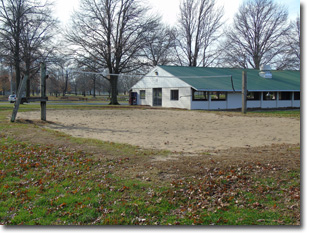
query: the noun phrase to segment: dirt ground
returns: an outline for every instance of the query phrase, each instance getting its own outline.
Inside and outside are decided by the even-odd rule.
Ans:
[[[178,152],[195,153],[211,151],[231,148],[246,147],[256,147],[275,144],[300,144],[300,121],[296,119],[284,118],[262,117],[254,117],[219,115],[207,112],[152,109],[106,109],[104,110],[48,110],[47,119],[54,124],[49,124],[49,128],[67,133],[75,137],[91,138],[120,143],[125,143],[150,149],[164,149]],[[34,120],[41,116],[39,112],[18,113],[18,118]]]

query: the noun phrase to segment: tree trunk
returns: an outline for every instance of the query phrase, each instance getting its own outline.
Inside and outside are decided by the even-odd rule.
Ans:
[[[26,97],[29,98],[30,98],[30,87],[31,83],[30,85],[30,79],[29,75],[25,75],[29,77],[28,78],[26,85]]]
[[[16,61],[19,60],[20,59],[15,60],[15,66],[14,64],[15,69],[16,83],[16,91],[18,90],[20,83],[21,75],[20,66],[20,62],[18,61]]]
[[[94,91],[93,96],[95,99],[96,95],[96,78],[94,78],[93,81],[93,89]]]
[[[118,76],[112,75],[111,74],[109,82],[110,80],[112,94],[111,98],[110,105],[119,105],[117,98],[118,92],[117,86],[118,82]]]
[[[66,71],[65,80],[65,86],[63,92],[63,96],[65,96],[67,92],[68,88],[68,77],[69,79],[68,71]]]
[[[254,65],[254,69],[260,69],[260,63],[261,59],[258,55],[254,55],[253,57]]]

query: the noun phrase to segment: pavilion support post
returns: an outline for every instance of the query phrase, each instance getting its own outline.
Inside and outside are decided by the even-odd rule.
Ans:
[[[242,73],[242,113],[245,114],[246,114],[247,110],[247,73],[248,72],[244,71]]]
[[[41,76],[40,85],[40,94],[42,99],[45,99],[46,97],[46,65],[43,61],[40,66],[40,72]],[[44,101],[42,101],[40,102],[41,110],[41,119],[42,121],[46,121],[46,103],[48,102]]]

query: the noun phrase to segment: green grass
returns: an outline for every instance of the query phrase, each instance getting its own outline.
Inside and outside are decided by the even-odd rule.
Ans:
[[[297,110],[273,110],[267,111],[269,110],[261,111],[254,111],[250,112],[249,111],[250,115],[257,115],[274,117],[278,117],[295,118],[300,118],[300,111],[299,109]]]
[[[248,110],[246,114],[241,113],[241,111],[202,111],[205,112],[211,112],[218,115],[238,116],[242,116],[255,117],[265,117],[284,118],[289,118],[300,119],[300,110],[298,109],[294,110]]]
[[[1,170],[0,207],[0,213],[1,223],[8,224],[25,224],[29,225],[38,224],[42,225],[59,224],[137,224],[146,222],[142,217],[146,218],[157,211],[157,207],[148,205],[153,203],[151,192],[152,184],[135,180],[127,180],[111,174],[106,170],[115,165],[108,161],[94,160],[88,157],[86,153],[60,150],[53,146],[46,147],[19,143],[8,138],[2,138],[0,152],[2,156],[0,166]],[[169,213],[170,207],[161,209],[163,213]]]
[[[223,181],[223,174],[214,174],[213,181],[205,177],[195,180],[187,179],[183,182],[172,182],[172,186],[166,186],[154,185],[150,182],[145,182],[134,179],[125,179],[120,176],[109,173],[109,168],[120,166],[120,162],[105,160],[96,160],[86,153],[60,149],[55,146],[49,146],[31,145],[17,142],[3,135],[0,144],[0,152],[2,156],[0,164],[1,173],[0,204],[0,216],[2,224],[52,225],[62,224],[67,225],[114,224],[194,224],[239,225],[262,224],[267,225],[290,224],[297,223],[294,217],[281,213],[287,208],[280,202],[285,190],[289,193],[294,191],[298,186],[297,180],[298,172],[293,172],[279,185],[276,179],[269,178],[265,179],[259,178],[250,180],[245,178],[246,172],[240,176],[240,180],[229,180],[232,173],[228,173]],[[274,210],[280,206],[281,210]]]
[[[2,105],[0,109],[0,223],[7,225],[166,225],[289,225],[300,225],[300,171],[298,167],[289,169],[276,163],[264,163],[248,162],[225,165],[210,163],[204,173],[190,174],[175,179],[161,180],[159,172],[163,169],[151,164],[149,160],[150,156],[168,156],[171,152],[142,149],[134,146],[88,139],[73,138],[59,132],[49,131],[34,124],[10,123],[7,117],[11,112],[12,105]],[[48,137],[48,143],[42,144],[35,143],[34,140],[20,141],[20,134],[34,132]],[[153,172],[151,181],[137,174],[141,171]],[[30,111],[37,108],[24,105],[20,111]],[[300,150],[289,146],[288,153]],[[62,140],[62,145],[55,140]],[[207,158],[212,156],[209,152]],[[279,115],[273,113],[268,115]],[[68,107],[58,107],[64,109]]]

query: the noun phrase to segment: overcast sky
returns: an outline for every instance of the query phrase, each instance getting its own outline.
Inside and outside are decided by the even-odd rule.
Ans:
[[[179,4],[181,0],[143,0],[149,3],[155,14],[157,12],[163,16],[163,21],[168,24],[173,25],[176,23],[177,17],[179,10]],[[78,9],[79,5],[79,0],[56,0],[56,11],[57,16],[61,22],[66,23],[70,17],[73,9]],[[224,14],[225,19],[229,22],[233,17],[243,0],[216,0],[217,4],[224,6],[225,16]],[[273,0],[276,2],[287,6],[290,15],[290,19],[295,19],[299,15],[300,7],[300,0]],[[301,0],[302,4],[308,1],[306,0]]]

